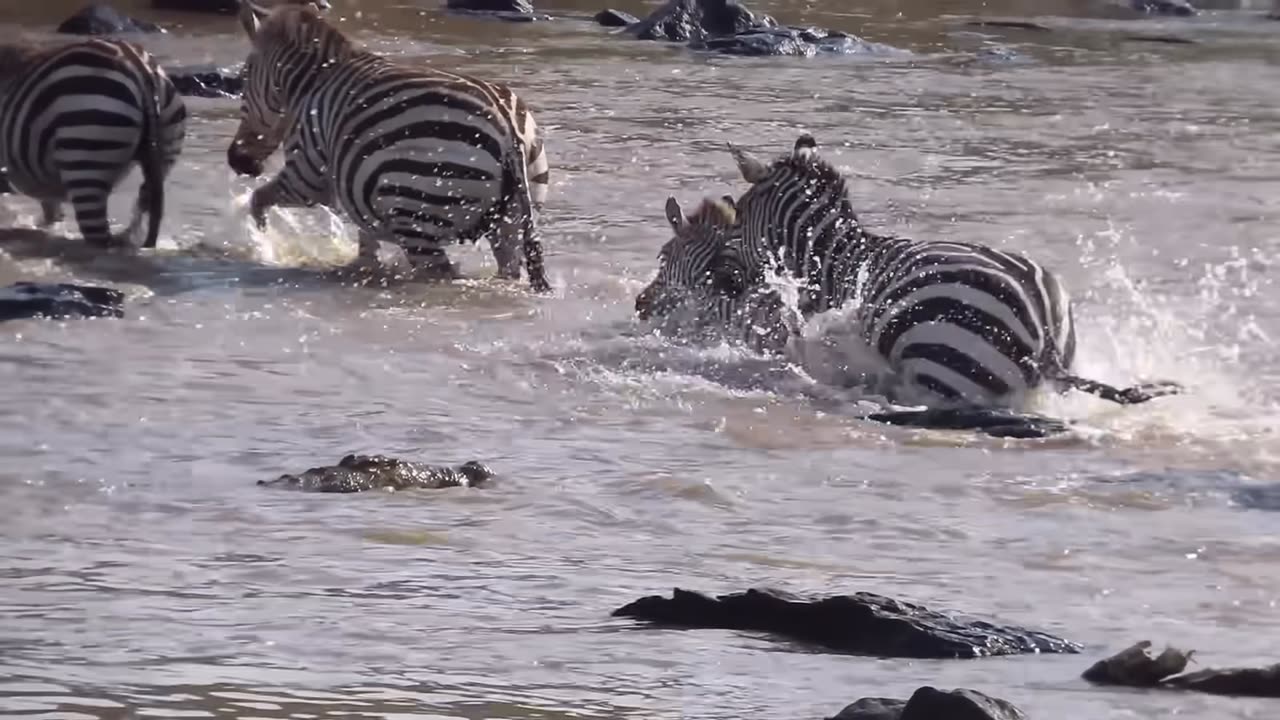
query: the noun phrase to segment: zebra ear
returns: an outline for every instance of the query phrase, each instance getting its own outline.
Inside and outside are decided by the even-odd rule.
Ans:
[[[256,11],[250,0],[240,0],[239,5],[239,11],[240,21],[245,31],[248,38],[252,41],[256,34],[260,25]]]
[[[669,196],[666,202],[665,208],[667,220],[674,231],[680,231],[687,222],[682,209],[674,196]]]
[[[731,143],[728,143],[728,147],[744,179],[749,183],[754,184],[763,180],[768,174],[768,167],[757,159]]]
[[[803,133],[796,141],[793,151],[793,157],[802,160],[809,160],[816,156],[817,148],[816,140],[809,133]]]

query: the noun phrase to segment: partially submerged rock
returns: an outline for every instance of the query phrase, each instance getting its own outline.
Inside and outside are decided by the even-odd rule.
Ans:
[[[625,27],[640,22],[640,19],[635,16],[625,12],[613,9],[606,9],[597,13],[593,18],[598,24],[607,27]]]
[[[235,14],[239,9],[239,0],[152,0],[152,7],[156,9],[221,14]]]
[[[1026,439],[1047,437],[1065,432],[1069,429],[1067,424],[1059,420],[1031,414],[991,408],[936,409],[889,411],[869,414],[865,419],[896,426],[943,430],[972,430],[994,437]]]
[[[494,477],[493,471],[479,461],[471,461],[459,466],[438,466],[401,460],[385,456],[348,454],[337,465],[310,468],[300,475],[285,474],[274,480],[259,480],[259,485],[285,488],[309,492],[336,493],[350,493],[378,489],[395,490],[418,489],[437,489],[453,487],[470,487],[484,485]]]
[[[530,14],[535,10],[531,0],[447,0],[445,6],[447,10],[482,12],[496,12]]]
[[[471,15],[512,22],[529,22],[552,19],[552,15],[535,13],[533,3],[529,0],[447,0],[445,8],[448,12],[462,14]]]
[[[124,293],[113,288],[65,283],[47,283],[20,282],[0,289],[0,321],[41,317],[55,319],[78,317],[123,317]]]
[[[782,26],[749,30],[730,36],[721,36],[692,41],[690,48],[709,50],[726,54],[750,56],[797,56],[810,57],[820,54],[892,54],[900,51],[896,48],[878,43],[869,42],[845,33],[817,28],[803,28]]]
[[[920,606],[869,593],[858,593],[808,601],[779,591],[758,589],[713,598],[703,594],[676,588],[671,598],[648,596],[617,609],[611,615],[635,618],[672,626],[766,631],[840,652],[888,657],[933,658],[965,658],[1026,653],[1078,653],[1080,645],[1052,635],[1015,626],[958,618]]]
[[[1280,698],[1280,663],[1260,668],[1241,668],[1207,669],[1168,678],[1163,683],[1167,686],[1213,694],[1260,697]]]
[[[81,9],[58,26],[56,32],[64,34],[87,35],[105,35],[127,33],[151,33],[164,32],[161,27],[153,23],[137,20],[123,14],[106,3],[92,2]]]
[[[961,688],[950,691],[941,691],[928,686],[917,689],[908,701],[884,698],[863,698],[847,706],[835,716],[826,720],[1023,720],[1027,717],[1020,709],[1007,701],[987,695],[975,690]]]
[[[942,691],[926,686],[916,690],[903,708],[900,720],[1025,720],[1026,716],[1020,709],[1007,701],[987,695],[975,690],[961,688],[950,691]]]
[[[736,0],[669,0],[644,19],[628,25],[624,32],[640,39],[685,42],[693,49],[748,56],[799,56],[810,57],[818,54],[901,53],[906,51],[880,44],[867,42],[849,34],[820,28],[781,26],[769,15],[754,13]]]
[[[627,32],[640,39],[677,41],[704,40],[708,37],[733,35],[741,32],[777,26],[776,20],[767,15],[756,15],[735,0],[670,0],[655,10],[648,16],[628,28]]]
[[[1129,4],[1132,9],[1139,12],[1150,14],[1186,17],[1198,15],[1199,11],[1187,0],[1130,0]]]
[[[231,98],[240,96],[243,88],[243,80],[236,71],[218,68],[175,68],[165,70],[181,95],[211,98]]]
[[[1150,653],[1151,643],[1144,640],[1094,664],[1081,675],[1091,683],[1143,687],[1158,687],[1191,690],[1213,694],[1262,697],[1280,697],[1280,664],[1257,668],[1206,669],[1183,674],[1187,664],[1194,652],[1167,648],[1155,657]]]
[[[1082,675],[1085,680],[1098,684],[1111,684],[1138,687],[1151,687],[1159,684],[1163,678],[1182,672],[1185,668],[1192,653],[1182,651],[1168,647],[1158,655],[1152,655],[1149,651],[1152,644],[1145,640],[1131,646],[1112,656],[1099,661],[1086,670]]]

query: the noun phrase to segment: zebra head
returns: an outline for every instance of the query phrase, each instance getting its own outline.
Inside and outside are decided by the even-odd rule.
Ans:
[[[731,248],[738,257],[737,263],[750,277],[771,265],[779,274],[789,267],[792,275],[803,276],[819,239],[858,228],[858,220],[849,198],[845,179],[837,169],[818,154],[816,140],[805,132],[796,139],[792,150],[768,163],[729,142],[728,147],[742,177],[750,186],[738,202],[742,241]]]
[[[332,8],[328,0],[240,0],[239,7],[239,19],[248,38],[252,40],[260,26],[266,19],[272,9],[281,5],[309,5],[313,7],[319,12],[324,12]]]
[[[659,267],[656,277],[637,296],[635,302],[636,313],[642,320],[668,314],[692,297],[708,291],[715,291],[715,265],[731,235],[736,231],[736,205],[732,197],[726,196],[719,199],[705,199],[691,215],[686,216],[675,197],[669,197],[664,208],[674,236],[665,243],[659,253]]]
[[[256,177],[262,173],[264,162],[280,145],[296,120],[294,113],[322,71],[338,63],[353,51],[350,41],[322,18],[314,2],[289,1],[273,9],[254,34],[252,48],[240,72],[243,83],[240,124],[227,152],[228,165],[238,174]]]

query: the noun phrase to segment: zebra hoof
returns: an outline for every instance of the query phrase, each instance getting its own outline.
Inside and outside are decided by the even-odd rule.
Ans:
[[[536,276],[530,278],[529,282],[531,291],[536,294],[547,294],[551,292],[552,288],[544,276]]]

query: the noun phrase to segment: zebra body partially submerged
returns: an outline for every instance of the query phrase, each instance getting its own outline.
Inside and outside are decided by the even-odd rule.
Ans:
[[[70,200],[81,233],[88,244],[103,247],[128,244],[146,215],[149,221],[142,247],[154,247],[164,212],[164,183],[181,150],[185,137],[186,107],[173,84],[151,56],[133,43],[112,39],[91,39],[45,49],[22,45],[0,45],[0,169],[11,190],[40,200],[46,227],[63,219],[62,204]],[[108,197],[136,161],[142,168],[143,182],[130,224],[123,237],[112,235],[108,218]]]
[[[360,263],[375,263],[380,239],[402,246],[415,265],[453,273],[443,246],[488,237],[502,277],[519,278],[522,255],[531,286],[538,291],[549,290],[536,231],[536,214],[547,194],[548,165],[537,124],[525,103],[506,86],[447,72],[400,64],[356,47],[309,6],[287,5],[275,8],[253,34],[253,49],[242,71],[245,80],[240,127],[227,152],[228,163],[238,174],[260,175],[264,160],[284,142],[287,161],[279,174],[253,192],[249,210],[261,228],[268,207],[325,205],[343,210],[360,229]]]
[[[722,339],[743,344],[754,352],[769,355],[785,355],[791,340],[799,335],[801,320],[776,289],[762,285],[732,298],[712,287],[715,263],[736,231],[736,213],[731,198],[705,199],[693,213],[686,217],[675,197],[668,197],[665,211],[674,236],[663,245],[659,255],[659,268],[654,278],[636,297],[635,308],[640,320],[653,322],[659,331],[702,341]]]
[[[1023,408],[1031,392],[1044,385],[1059,391],[1076,388],[1119,403],[1136,403],[1180,391],[1172,382],[1121,389],[1071,375],[1077,340],[1069,294],[1054,273],[1025,257],[976,244],[920,241],[876,235],[863,228],[852,208],[843,175],[818,156],[813,138],[802,134],[792,152],[767,165],[731,145],[740,173],[751,186],[737,203],[741,238],[727,245],[715,263],[711,284],[718,292],[741,298],[760,291],[766,269],[774,266],[803,283],[800,309],[806,317],[853,303],[863,342],[886,362],[891,375],[881,387],[895,402],[939,408],[952,407]]]

